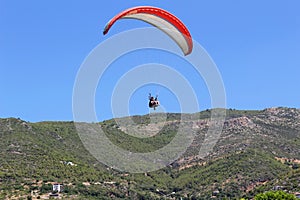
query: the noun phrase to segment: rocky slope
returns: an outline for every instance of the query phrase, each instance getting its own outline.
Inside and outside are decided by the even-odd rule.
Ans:
[[[191,143],[186,152],[168,166],[160,170],[146,173],[133,174],[117,171],[97,161],[86,149],[83,145],[73,122],[48,122],[32,123],[13,118],[5,119],[0,119],[0,199],[37,198],[48,196],[52,189],[51,184],[57,182],[65,184],[65,190],[59,195],[67,199],[73,199],[126,198],[130,199],[181,198],[196,198],[200,199],[219,198],[250,198],[258,192],[275,189],[282,189],[291,193],[300,192],[300,178],[299,174],[300,158],[300,110],[293,108],[269,108],[264,110],[254,111],[226,110],[226,117],[222,125],[223,129],[220,134],[211,136],[207,135],[212,123],[211,117],[212,110],[207,110],[199,113],[186,115],[176,114],[162,114],[139,116],[104,121],[98,124],[113,144],[132,152],[151,152],[161,148],[170,143],[175,137],[179,130],[183,130],[187,135],[192,136]],[[205,156],[198,153],[205,144],[213,144],[213,148],[205,152]]]

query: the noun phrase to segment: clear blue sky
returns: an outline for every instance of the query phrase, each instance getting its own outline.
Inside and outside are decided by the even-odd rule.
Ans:
[[[127,8],[140,5],[149,5],[163,8],[178,16],[188,27],[194,39],[200,43],[210,55],[218,67],[223,79],[226,91],[228,108],[243,109],[260,109],[277,106],[300,107],[300,94],[299,90],[300,82],[300,0],[281,1],[267,0],[263,1],[255,0],[240,1],[236,0],[219,1],[177,0],[170,1],[152,0],[101,1],[97,0],[86,1],[30,0],[26,1],[6,0],[0,0],[0,118],[9,117],[19,117],[28,121],[57,120],[72,120],[72,97],[74,81],[81,64],[90,51],[110,36],[128,29],[147,26],[144,22],[134,23],[127,21],[122,21],[112,29],[108,36],[102,37],[102,31],[104,26],[110,18],[119,12]],[[199,98],[204,97],[199,110],[209,108],[209,99],[199,94]],[[99,120],[106,119],[112,117],[108,109],[99,114]],[[163,96],[173,96],[163,89],[160,93],[162,102],[171,100]],[[142,111],[132,107],[132,113],[143,114],[144,108],[141,103]],[[137,92],[132,96],[131,101],[142,97]],[[174,108],[170,107],[167,111],[176,111],[177,103],[174,99]],[[151,90],[151,86],[146,86],[139,93]],[[106,94],[97,94],[101,96]]]

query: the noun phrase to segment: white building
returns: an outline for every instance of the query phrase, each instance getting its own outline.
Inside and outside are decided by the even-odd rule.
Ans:
[[[53,184],[53,190],[51,191],[55,192],[59,192],[58,193],[62,191],[63,189],[63,185],[58,183],[54,183],[56,184]]]

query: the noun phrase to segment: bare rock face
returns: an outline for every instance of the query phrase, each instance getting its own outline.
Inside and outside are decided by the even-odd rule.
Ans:
[[[264,110],[251,113],[252,112],[241,112],[239,114],[227,115],[222,132],[212,152],[207,157],[219,157],[229,153],[242,151],[248,148],[259,148],[276,156],[281,157],[289,156],[293,159],[300,159],[300,149],[298,145],[300,138],[300,110],[293,108],[278,108],[269,108]],[[202,120],[194,121],[194,128],[198,130],[199,133],[185,157],[179,160],[179,165],[194,166],[190,163],[205,163],[199,159],[195,153],[200,148],[203,143],[203,139],[206,135],[210,120],[208,119],[204,119]]]

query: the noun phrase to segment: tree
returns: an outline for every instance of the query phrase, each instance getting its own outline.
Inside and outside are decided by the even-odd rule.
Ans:
[[[287,192],[279,191],[269,191],[267,192],[258,194],[253,198],[256,200],[296,200],[296,197],[294,195],[286,193]]]

